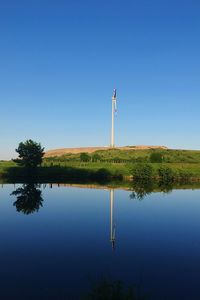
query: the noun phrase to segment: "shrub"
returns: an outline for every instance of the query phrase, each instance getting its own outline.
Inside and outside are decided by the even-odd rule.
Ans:
[[[161,183],[166,183],[164,184],[172,183],[174,181],[175,177],[175,175],[172,169],[168,167],[163,166],[159,168],[158,171],[159,178]]]
[[[80,159],[82,162],[86,162],[90,161],[90,157],[86,152],[85,154],[84,152],[80,154]]]
[[[153,163],[162,163],[163,161],[163,157],[161,153],[159,152],[155,152],[151,153],[151,154],[149,158],[150,162]]]
[[[98,154],[96,153],[92,155],[92,162],[96,162],[101,160],[101,156]]]
[[[138,163],[134,165],[134,167],[131,172],[134,179],[140,179],[147,180],[152,178],[153,176],[153,169],[151,165],[146,163],[147,164],[142,163]]]
[[[95,179],[98,181],[109,181],[111,179],[111,175],[110,171],[104,168],[100,168],[102,169],[97,170],[95,174]]]
[[[123,180],[123,175],[119,172],[121,171],[115,171],[114,175],[113,176],[112,175],[113,179],[121,181]]]

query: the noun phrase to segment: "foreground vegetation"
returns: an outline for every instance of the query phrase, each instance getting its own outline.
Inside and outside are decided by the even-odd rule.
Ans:
[[[93,286],[91,290],[87,295],[83,297],[83,300],[135,300],[142,300],[149,299],[151,295],[145,295],[141,290],[141,286],[138,284],[131,287],[127,288],[124,286],[123,282],[119,281],[103,280]]]
[[[200,151],[180,150],[129,150],[109,149],[111,150],[97,151],[91,154],[84,153],[78,154],[68,154],[58,157],[43,158],[41,166],[33,171],[28,170],[12,161],[0,161],[0,177],[12,179],[26,177],[31,175],[36,176],[42,180],[54,180],[70,180],[75,181],[77,180],[92,181],[116,179],[129,179],[133,177],[137,179],[144,178],[149,178],[160,179],[164,181],[187,180],[200,180]]]

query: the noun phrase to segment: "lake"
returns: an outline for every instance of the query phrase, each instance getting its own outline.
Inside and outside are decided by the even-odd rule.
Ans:
[[[123,284],[124,288],[133,286],[143,294],[147,295],[146,299],[200,299],[199,281],[200,277],[200,189],[175,189],[168,193],[156,191],[141,197],[127,189],[120,188],[116,189],[104,186],[83,186],[47,184],[34,185],[10,184],[1,184],[0,189],[0,299],[6,300],[27,299],[82,299],[99,283],[105,280],[111,282],[118,280]]]

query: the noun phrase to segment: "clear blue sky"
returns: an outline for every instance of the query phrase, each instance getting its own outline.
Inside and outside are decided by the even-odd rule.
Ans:
[[[30,138],[40,142],[47,149],[66,147],[108,145],[110,141],[110,123],[112,89],[116,86],[118,94],[118,114],[116,120],[116,145],[135,145],[140,144],[165,145],[174,148],[200,149],[200,1],[157,0],[57,0],[53,1],[49,0],[8,0],[0,2],[0,159],[8,159],[15,156],[14,150],[19,142]]]

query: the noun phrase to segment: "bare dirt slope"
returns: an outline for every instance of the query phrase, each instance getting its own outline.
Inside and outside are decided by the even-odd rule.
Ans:
[[[88,153],[92,153],[99,150],[108,150],[113,148],[107,147],[80,147],[78,148],[67,148],[51,150],[45,152],[45,157],[61,156],[69,153],[76,154],[84,152]],[[141,145],[137,146],[131,146],[119,147],[115,147],[115,149],[124,150],[138,150],[157,149],[167,149],[167,147],[163,146],[144,146]]]

